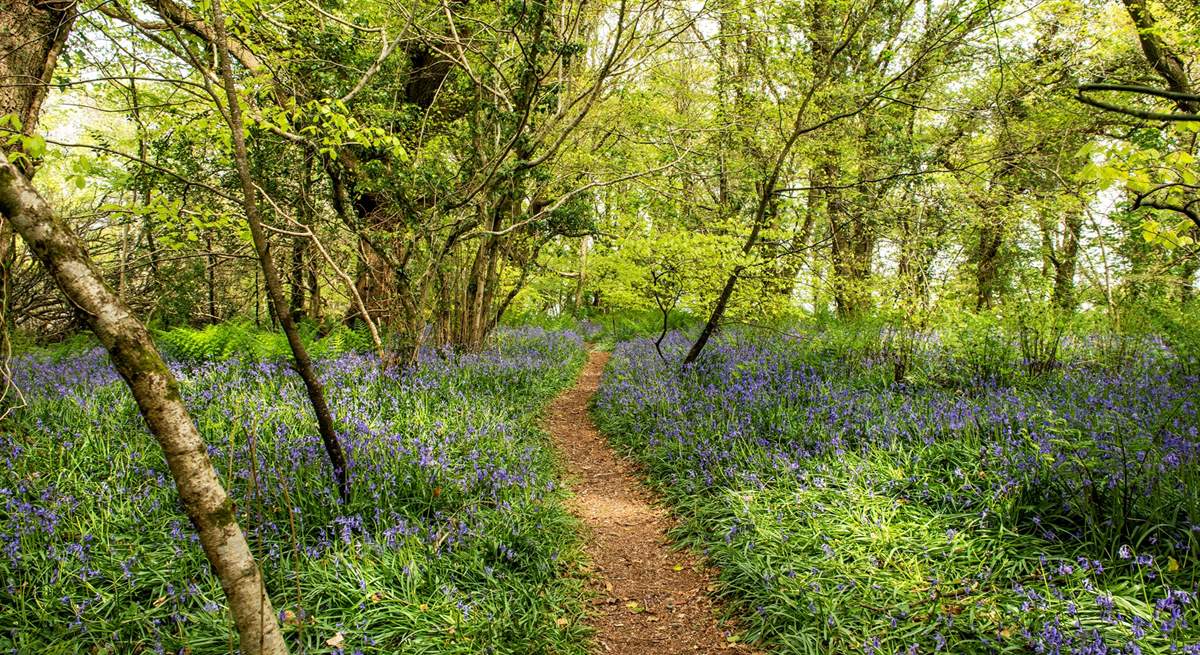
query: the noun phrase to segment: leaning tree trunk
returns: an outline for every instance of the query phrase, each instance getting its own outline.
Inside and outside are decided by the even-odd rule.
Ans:
[[[808,103],[812,96],[811,91],[801,105],[795,116],[791,134],[777,155],[767,177],[758,188],[759,195],[753,218],[752,228],[741,250],[743,256],[749,255],[757,245],[770,204],[774,201],[781,172],[798,138],[804,133],[803,124]],[[742,264],[735,267],[729,276],[708,319],[683,360],[685,366],[695,362],[722,321],[737,282],[746,267]]]
[[[292,315],[287,309],[288,305],[278,271],[269,251],[265,233],[258,210],[256,189],[250,172],[240,103],[233,75],[220,0],[212,0],[213,26],[221,77],[228,101],[227,116],[231,132],[235,163],[242,188],[244,209],[254,245],[263,273],[272,312],[284,331],[294,358],[295,366],[303,381],[316,417],[323,444],[332,465],[339,492],[344,501],[349,499],[350,489],[346,459],[334,427],[321,382],[316,375]]]
[[[181,400],[176,380],[158,353],[146,328],[135,318],[127,305],[108,287],[80,241],[56,216],[4,153],[0,151],[0,214],[13,225],[71,302],[83,312],[91,329],[111,355],[114,365],[131,390],[146,423],[160,445],[187,514],[199,534],[200,542],[226,595],[238,631],[241,653],[281,655],[287,650],[255,559],[235,518],[233,502],[226,493],[208,457],[206,445]]]
[[[5,152],[0,149],[0,221],[7,222],[47,270],[70,302],[78,308],[111,357],[115,367],[130,389],[145,421],[163,452],[186,513],[198,533],[201,546],[221,584],[238,632],[240,651],[249,655],[279,655],[288,653],[260,572],[235,516],[234,505],[224,489],[208,457],[207,448],[180,397],[177,383],[156,349],[148,331],[116,294],[107,286],[80,239],[62,223]],[[30,84],[0,84],[0,115],[16,114],[22,121],[24,132],[33,133],[48,81],[76,15],[75,2],[10,1],[0,16],[0,82],[23,80]]]

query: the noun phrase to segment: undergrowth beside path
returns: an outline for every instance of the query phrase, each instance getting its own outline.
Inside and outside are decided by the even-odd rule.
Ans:
[[[692,367],[678,366],[688,340],[672,336],[663,363],[649,340],[628,341],[615,349],[593,410],[602,431],[636,458],[682,519],[678,537],[706,553],[721,570],[721,587],[748,628],[747,636],[785,653],[1014,653],[1144,654],[1200,653],[1200,526],[1198,378],[1159,345],[1149,344],[1118,363],[1084,355],[1085,343],[1053,371],[999,378],[996,370],[943,348],[936,339],[924,344],[914,365],[924,372],[897,385],[887,351],[838,349],[834,339],[818,334],[797,337],[727,337]]]
[[[351,463],[352,499],[340,504],[299,378],[281,361],[176,364],[183,391],[261,565],[294,653],[546,653],[583,655],[579,582],[566,573],[576,569],[580,552],[575,524],[564,508],[545,434],[536,423],[544,404],[574,379],[584,359],[583,341],[574,333],[502,329],[481,354],[426,352],[416,369],[383,371],[374,357],[350,353],[318,363]],[[181,510],[161,455],[101,350],[55,361],[29,355],[14,363],[15,378],[29,400],[0,437],[0,455],[6,472],[0,486],[0,651],[20,653],[227,653],[236,649],[220,589]]]

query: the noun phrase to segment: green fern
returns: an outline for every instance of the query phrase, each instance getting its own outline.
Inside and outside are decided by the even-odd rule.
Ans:
[[[331,357],[344,352],[344,341],[342,329],[338,329],[313,344],[312,353],[314,357]]]
[[[161,347],[168,356],[183,361],[238,359],[246,361],[259,361],[289,357],[291,352],[283,332],[260,329],[248,324],[231,322],[207,326],[201,329],[181,327],[154,333]],[[322,339],[319,335],[317,326],[304,322],[300,327],[301,336],[312,356],[320,358],[333,357],[349,352],[370,351],[373,346],[369,333],[364,329],[353,329],[340,325]]]

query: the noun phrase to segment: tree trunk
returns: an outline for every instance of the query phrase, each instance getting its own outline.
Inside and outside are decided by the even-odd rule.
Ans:
[[[900,229],[898,273],[900,283],[898,293],[902,295],[903,306],[914,308],[927,308],[929,303],[930,279],[930,268],[936,249],[929,246],[918,234],[920,230],[920,222],[915,220],[908,212],[901,211],[895,220]]]
[[[1075,279],[1083,220],[1083,216],[1072,212],[1067,214],[1064,219],[1064,227],[1063,240],[1060,248],[1053,252],[1051,259],[1055,273],[1054,280],[1053,301],[1056,306],[1064,310],[1073,311],[1077,304],[1075,292]]]
[[[293,237],[291,247],[291,263],[289,284],[290,290],[288,310],[293,320],[299,322],[305,318],[305,289],[306,285],[304,264],[307,238],[301,237]]]
[[[215,255],[211,231],[206,231],[205,238],[207,251],[206,272],[208,317],[207,324],[216,324],[219,320],[216,303],[216,288],[215,273],[217,265],[217,261]],[[255,286],[256,308],[256,325],[258,321],[257,314],[257,279]]]
[[[301,321],[305,316],[305,304],[306,276],[305,259],[312,249],[308,239],[303,236],[293,236],[292,241],[291,264],[289,280],[290,291],[289,310],[294,321]],[[300,167],[299,194],[300,207],[298,214],[301,224],[311,230],[310,204],[311,161],[306,153]]]
[[[1180,269],[1179,284],[1179,296],[1182,303],[1188,303],[1196,299],[1196,281],[1197,273],[1200,269],[1200,258],[1194,255],[1185,255]],[[1188,234],[1194,241],[1200,241],[1200,227],[1193,227]]]
[[[800,287],[800,274],[807,267],[808,259],[807,255],[814,225],[814,213],[806,210],[799,232],[791,241],[791,252],[784,255],[776,265],[776,274],[778,279],[786,283],[786,287],[780,290],[782,297],[789,302],[796,298]]]
[[[451,283],[450,277],[446,274],[446,266],[439,265],[436,271],[436,277],[438,304],[434,316],[434,345],[439,348],[451,342],[452,338],[452,329],[451,325],[452,319],[453,293],[450,287]]]
[[[185,511],[197,531],[203,549],[225,593],[239,635],[240,651],[249,655],[284,655],[287,651],[261,573],[236,518],[234,508],[207,456],[207,448],[180,397],[177,383],[157,351],[147,330],[106,284],[78,237],[65,226],[23,175],[0,150],[0,219],[12,225],[73,305],[80,309],[88,324],[110,354],[113,364],[129,387],[147,425],[162,450]],[[36,3],[14,0],[0,14],[0,79],[48,82],[75,17],[76,3]],[[22,117],[24,131],[33,132],[46,90],[42,84],[0,86],[0,115],[15,113]]]
[[[146,127],[142,120],[140,96],[137,85],[136,78],[131,75],[129,82],[129,88],[131,104],[130,108],[137,132],[138,157],[143,162],[149,161]],[[150,268],[151,273],[145,288],[156,290],[160,288],[161,278],[161,269],[154,231],[153,218],[148,212],[143,219],[143,232],[149,252]],[[144,164],[139,167],[136,181],[143,208],[149,208],[152,199],[153,185],[152,171]]]
[[[0,357],[7,361],[11,356],[11,330],[14,324],[10,312],[10,293],[12,278],[12,269],[15,262],[15,242],[11,225],[0,215]],[[9,366],[0,364],[0,417],[4,416],[10,405],[10,393],[12,389]]]
[[[68,0],[51,1],[43,0],[6,0],[0,14],[0,81],[0,116],[15,114],[20,120],[23,134],[32,136],[59,55],[63,48],[77,15],[76,3]],[[18,169],[25,175],[31,175],[33,168],[28,160],[17,161]]]
[[[996,225],[989,224],[981,227],[976,253],[976,300],[975,307],[976,311],[982,311],[992,307],[996,288],[999,277],[999,255],[1003,239],[1002,228]]]
[[[395,323],[394,310],[396,295],[393,282],[395,272],[390,268],[385,257],[364,239],[360,238],[359,249],[359,267],[356,275],[355,286],[363,300],[367,311],[382,322],[390,325]],[[347,322],[353,322],[359,315],[358,307],[352,304],[347,314]]]
[[[455,339],[456,345],[470,347],[471,336],[475,330],[475,319],[478,315],[482,296],[482,288],[486,274],[486,257],[488,250],[486,240],[478,246],[470,269],[467,276],[461,300],[458,331]]]
[[[491,325],[491,308],[498,279],[500,236],[492,234],[485,237],[477,250],[469,275],[463,300],[460,334],[458,345],[469,350],[476,350],[481,347]],[[507,189],[502,191],[493,208],[487,229],[493,232],[501,230],[516,206],[516,191]],[[519,180],[512,180],[513,188],[519,188]]]
[[[1179,281],[1179,295],[1181,303],[1189,303],[1196,298],[1196,276],[1199,269],[1200,271],[1200,263],[1194,258],[1190,258],[1182,263]]]
[[[578,275],[576,279],[572,309],[575,316],[579,316],[583,308],[583,299],[587,278],[587,261],[592,239],[589,234],[581,238],[578,262]],[[530,267],[534,266],[531,260],[522,273],[521,281],[523,282]],[[519,291],[521,286],[519,283],[516,290]],[[508,301],[503,305],[506,309]],[[507,300],[511,303],[511,297]],[[537,258],[535,253],[533,258]]]
[[[238,630],[241,653],[279,655],[287,652],[274,611],[263,584],[261,574],[235,517],[233,503],[223,488],[208,457],[206,446],[181,399],[176,381],[159,354],[146,328],[135,318],[127,305],[107,286],[79,239],[61,222],[4,153],[0,152],[0,214],[11,223],[72,303],[82,311],[90,327],[110,354],[115,367],[128,385],[149,428],[162,449],[187,515],[199,533],[200,543],[223,587]]]
[[[478,315],[476,319],[476,331],[472,339],[472,346],[476,349],[482,348],[483,344],[493,325],[491,319],[496,289],[499,283],[499,278],[501,259],[499,248],[499,237],[493,237],[489,259],[489,264]]]
[[[827,212],[830,223],[830,258],[833,275],[832,283],[836,312],[842,318],[849,318],[857,315],[859,311],[856,299],[857,293],[853,262],[851,225],[845,211],[840,192],[833,190],[832,195],[827,201]]]
[[[832,286],[836,311],[841,318],[851,318],[861,315],[870,304],[867,286],[870,272],[870,262],[874,241],[871,231],[861,216],[855,216],[842,190],[833,188],[838,178],[838,165],[828,161],[822,166],[821,179],[829,187],[824,194],[824,203],[830,231],[830,258],[832,270]]]
[[[803,122],[807,107],[807,98],[796,113],[791,134],[778,153],[766,177],[757,187],[759,194],[753,215],[752,227],[742,247],[741,252],[743,256],[751,254],[757,244],[771,204],[775,199],[780,175],[799,136],[804,133]],[[737,265],[730,274],[705,325],[683,360],[684,365],[691,364],[697,359],[723,319],[726,310],[737,282],[745,269],[745,265]]]
[[[215,42],[220,65],[220,72],[228,103],[227,109],[236,166],[243,193],[243,203],[252,238],[261,267],[273,315],[283,328],[293,355],[295,366],[303,381],[316,416],[319,430],[325,449],[330,460],[341,497],[345,501],[349,499],[350,491],[346,459],[334,427],[322,386],[314,371],[291,314],[284,309],[287,304],[279,274],[269,252],[266,236],[259,216],[256,191],[250,171],[240,104],[232,72],[231,60],[226,43],[224,19],[220,0],[213,0],[213,28],[217,38]]]
[[[320,263],[316,257],[310,257],[307,269],[308,297],[308,306],[307,315],[313,321],[320,324],[323,318],[322,307],[322,300],[320,289],[318,274]]]
[[[1127,10],[1138,32],[1139,41],[1146,59],[1151,66],[1164,80],[1171,91],[1187,95],[1192,94],[1192,87],[1185,63],[1178,55],[1171,51],[1163,41],[1156,20],[1149,10],[1145,0],[1123,0]],[[1200,109],[1200,103],[1189,99],[1178,99],[1175,104],[1183,112],[1193,113]]]

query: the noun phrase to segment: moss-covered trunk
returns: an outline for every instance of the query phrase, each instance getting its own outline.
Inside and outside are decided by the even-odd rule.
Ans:
[[[259,568],[234,515],[231,502],[209,459],[205,444],[180,397],[176,381],[156,349],[148,331],[132,313],[129,307],[106,285],[79,238],[61,222],[20,171],[0,151],[0,214],[13,226],[74,306],[81,310],[94,333],[109,352],[117,370],[128,385],[147,424],[162,450],[187,514],[199,534],[200,543],[220,581],[238,629],[242,653],[275,655],[286,652],[272,605],[265,590]]]
[[[63,223],[28,181],[33,161],[21,156],[19,168],[10,158],[13,153],[0,151],[0,219],[22,238],[111,355],[115,368],[130,388],[141,413],[162,450],[186,512],[197,531],[203,549],[222,585],[237,627],[241,653],[275,655],[287,652],[260,570],[233,512],[233,505],[209,460],[206,445],[181,399],[176,380],[160,356],[147,329],[104,281],[81,240]],[[49,80],[76,15],[76,3],[31,2],[19,0],[7,4],[0,16],[0,80]],[[42,84],[0,86],[0,115],[17,114],[27,135],[33,133],[47,88]]]

